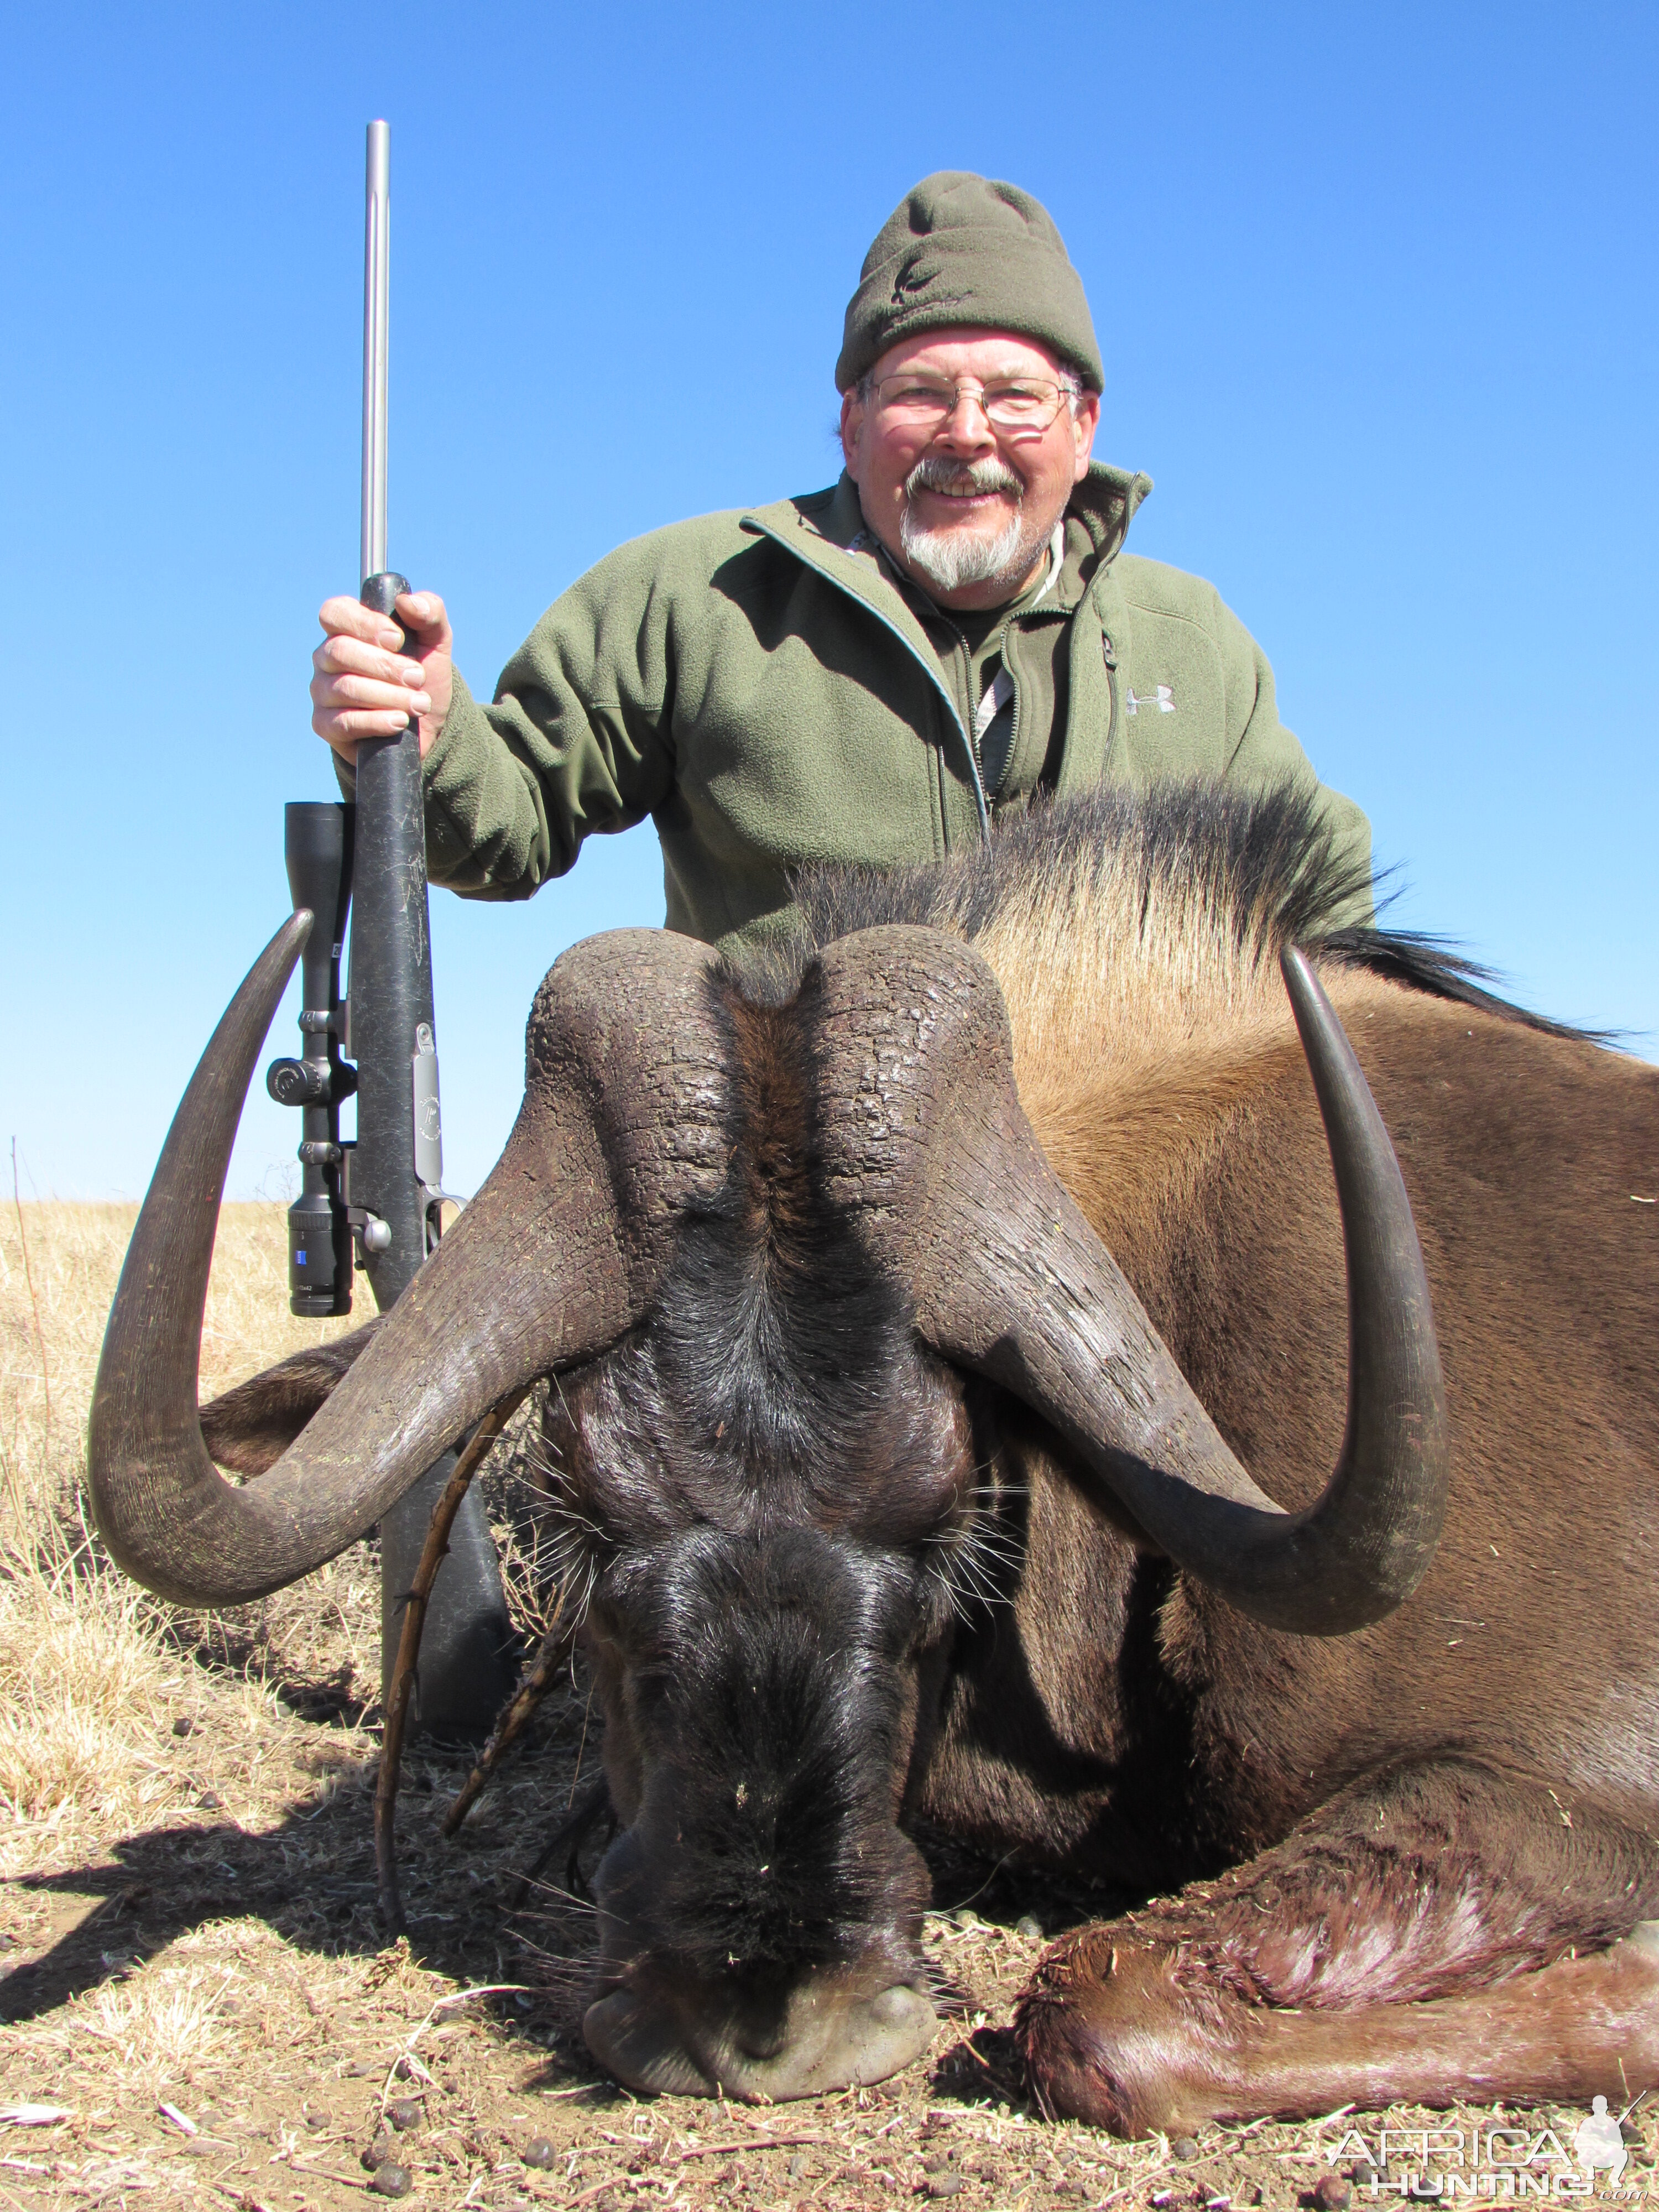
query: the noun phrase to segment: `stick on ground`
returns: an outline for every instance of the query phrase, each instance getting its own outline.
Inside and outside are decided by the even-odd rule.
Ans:
[[[419,1648],[431,1591],[447,1549],[451,1527],[480,1465],[530,1389],[528,1383],[505,1397],[480,1420],[433,1510],[427,1537],[405,1604],[390,1696],[374,1797],[374,1828],[379,1903],[386,1927],[393,1936],[405,1932],[396,1865],[395,1811],[408,1710],[416,1678]]]
[[[441,1834],[449,1838],[457,1832],[506,1753],[544,1698],[568,1653],[575,1624],[565,1624],[568,1590],[561,1588],[551,1623],[535,1656],[497,1722],[487,1744],[442,1821]]]

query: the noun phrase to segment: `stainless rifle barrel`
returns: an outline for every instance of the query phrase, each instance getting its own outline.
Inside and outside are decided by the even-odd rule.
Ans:
[[[367,133],[361,577],[365,580],[386,570],[386,510],[390,220],[389,126],[384,119],[369,122]]]

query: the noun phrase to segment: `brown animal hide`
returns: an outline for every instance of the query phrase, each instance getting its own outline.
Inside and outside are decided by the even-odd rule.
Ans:
[[[1191,1885],[1133,1920],[1079,1932],[1053,1950],[1019,2010],[1018,2033],[1036,2093],[1048,2106],[1135,2133],[1216,2117],[1474,2096],[1630,2095],[1659,2080],[1659,1656],[1650,1593],[1659,1549],[1659,1229],[1649,1198],[1659,1185],[1659,1073],[1513,1013],[1411,946],[1352,938],[1321,969],[1395,1143],[1429,1272],[1454,1441],[1448,1520],[1428,1576],[1397,1613],[1330,1642],[1265,1630],[1136,1552],[1085,1503],[1063,1452],[1018,1417],[1002,1425],[1009,1489],[1026,1492],[1023,1567],[1003,1620],[958,1635],[937,1747],[915,1800],[929,1821],[1146,1887]],[[1272,918],[1160,866],[1156,811],[1115,838],[1055,820],[969,881],[911,883],[899,910],[963,927],[996,968],[1012,1018],[1022,1102],[1060,1176],[1121,1266],[1227,1441],[1267,1491],[1292,1507],[1316,1495],[1341,1437],[1346,1346],[1341,1243],[1322,1138],[1299,1050],[1263,947]]]
[[[804,937],[762,966],[679,983],[696,1066],[649,1124],[653,1156],[678,1160],[680,1114],[698,1172],[663,1189],[625,1327],[568,1356],[551,1413],[550,1510],[583,1589],[619,1834],[598,1878],[606,1992],[588,2018],[593,2048],[635,2087],[789,2096],[890,2069],[927,2034],[920,1864],[904,1832],[921,1820],[986,1847],[1140,1888],[1149,1905],[1054,1946],[1018,2009],[1018,2041],[1044,2106],[1127,2130],[1392,2101],[1631,2096],[1659,2084],[1659,1381],[1658,1072],[1496,1002],[1466,966],[1418,940],[1331,927],[1350,892],[1304,799],[1179,789],[1139,800],[1106,793],[1006,830],[986,854],[897,877],[827,872],[801,884]],[[1317,1498],[1343,1449],[1350,1353],[1343,1239],[1324,1130],[1277,965],[1286,943],[1309,950],[1387,1123],[1416,1221],[1444,1372],[1452,1473],[1439,1548],[1412,1595],[1350,1635],[1266,1626],[1158,1547],[1021,1380],[1017,1311],[998,1346],[954,1365],[927,1334],[938,1286],[889,1263],[923,1212],[934,1274],[950,1272],[949,1224],[994,1209],[1009,1151],[917,1146],[903,1087],[964,972],[982,1009],[996,994],[948,939],[967,940],[994,971],[1010,1022],[1019,1105],[1065,1194],[1119,1266],[1223,1443],[1269,1497],[1293,1512]],[[860,955],[823,949],[889,924],[940,932],[934,994],[906,936],[880,1063],[830,1052]],[[206,1410],[203,1429],[222,1464],[266,1463],[331,1378],[326,1364],[293,1363]],[[835,1181],[860,1116],[879,1172]],[[978,1082],[994,1039],[957,1028],[963,1084]]]

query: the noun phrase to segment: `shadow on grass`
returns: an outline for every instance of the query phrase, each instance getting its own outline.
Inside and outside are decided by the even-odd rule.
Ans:
[[[100,1900],[76,1925],[0,1979],[0,2021],[16,2026],[39,2019],[100,1986],[122,1979],[185,1936],[229,1917],[259,1919],[295,1949],[301,1975],[307,1954],[320,1958],[374,1957],[389,1944],[377,1910],[372,1827],[374,1760],[347,1760],[271,1826],[251,1832],[234,1821],[173,1821],[119,1838],[82,1863],[17,1880],[20,1893]],[[465,1755],[420,1746],[406,1761],[399,1819],[400,1857],[411,1952],[423,1966],[466,1984],[525,1984],[530,2001],[510,2012],[516,2027],[548,2048],[550,2064],[564,2077],[592,2075],[579,2034],[579,1983],[585,1981],[586,1907],[546,1889],[514,1911],[522,1876],[564,1817],[571,1769],[553,1744],[531,1744],[529,1754],[453,1843],[439,1836],[439,1823],[469,1764]],[[550,1753],[562,1773],[538,1772],[537,1750]]]
[[[177,1819],[113,1840],[82,1863],[20,1879],[20,1892],[97,1901],[76,1926],[0,1978],[0,2022],[22,2026],[130,1974],[183,1937],[226,1918],[260,1920],[295,1950],[294,1967],[303,1978],[307,1959],[374,1958],[391,1942],[378,1911],[371,1810],[377,1760],[351,1733],[379,1717],[360,1675],[332,1650],[296,1667],[264,1618],[198,1617],[173,1623],[174,1649],[220,1682],[264,1680],[289,1711],[310,1723],[289,1800],[269,1826],[246,1829],[232,1819]],[[579,2025],[592,1986],[592,1910],[586,1886],[609,1839],[605,1822],[592,1822],[574,1844],[560,1841],[599,1772],[597,1726],[580,1670],[548,1702],[457,1839],[442,1838],[439,1824],[471,1765],[467,1754],[418,1741],[405,1756],[398,1820],[401,1878],[411,1953],[422,1965],[461,1984],[523,1984],[528,1999],[502,2001],[503,2022],[545,2052],[541,2082],[599,2081]],[[924,1829],[915,1836],[932,1871],[935,1909],[970,1927],[975,1921],[1044,1935],[1125,1909],[1124,1894],[994,1860],[942,1832]],[[1018,2074],[1006,2030],[984,2027],[934,2061],[935,2094],[1021,2103]],[[940,1987],[947,2012],[972,2011],[974,2002],[951,1987],[947,1963]],[[208,1717],[199,1723],[211,1747],[220,1731]],[[218,1801],[205,1790],[198,1804],[211,1811]]]

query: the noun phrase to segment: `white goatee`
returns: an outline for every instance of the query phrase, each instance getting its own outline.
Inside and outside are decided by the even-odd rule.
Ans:
[[[951,592],[987,582],[1007,583],[1012,590],[1035,565],[1046,533],[1033,528],[1023,511],[1024,485],[1012,470],[994,456],[972,464],[933,454],[924,458],[905,480],[906,501],[900,520],[901,544],[907,561],[939,592]],[[959,495],[1012,491],[1017,502],[1006,525],[990,538],[967,528],[922,529],[910,501],[922,489]]]

